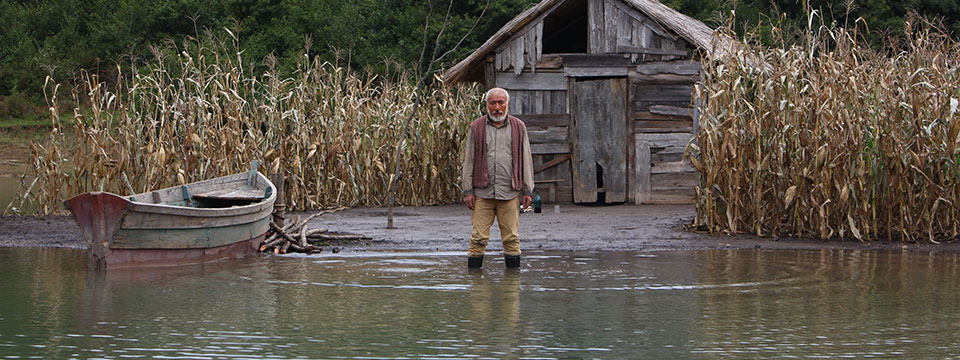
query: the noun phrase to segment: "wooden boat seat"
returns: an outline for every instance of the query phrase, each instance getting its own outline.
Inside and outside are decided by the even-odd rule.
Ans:
[[[192,194],[191,198],[196,199],[221,200],[246,201],[258,201],[268,197],[262,189],[258,189],[250,186],[244,186],[238,189],[232,188],[218,189],[202,193]]]

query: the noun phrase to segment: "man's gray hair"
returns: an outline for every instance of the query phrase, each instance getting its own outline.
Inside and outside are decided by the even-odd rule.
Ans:
[[[484,95],[482,99],[483,102],[486,103],[489,96],[493,91],[498,90],[503,92],[506,96],[506,101],[509,102],[510,98],[509,92],[505,89],[499,87],[495,87],[488,90]]]

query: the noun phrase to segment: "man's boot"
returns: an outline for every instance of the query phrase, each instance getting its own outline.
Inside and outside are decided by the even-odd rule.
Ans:
[[[484,256],[474,257],[470,256],[472,257],[468,257],[468,268],[473,269],[477,269],[482,267],[483,257]]]
[[[507,268],[519,268],[520,266],[520,255],[506,255],[504,256],[505,260],[505,263]]]

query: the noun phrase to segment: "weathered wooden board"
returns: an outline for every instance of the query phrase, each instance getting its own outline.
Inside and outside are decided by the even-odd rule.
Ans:
[[[541,154],[533,156],[534,166],[534,177],[536,181],[549,180],[563,180],[555,185],[563,185],[570,186],[572,180],[570,166],[570,153],[565,154]]]
[[[651,156],[649,144],[641,141],[635,141],[635,159],[634,170],[635,174],[634,195],[634,204],[640,204],[645,203],[650,199],[651,185],[650,181],[651,171]]]
[[[539,165],[535,166],[535,173],[539,173],[569,160],[570,160],[570,154],[563,154],[556,157]]]
[[[597,152],[599,165],[603,168],[605,199],[608,203],[626,201],[627,182],[627,139],[633,124],[626,119],[627,99],[627,78],[622,78],[606,80],[609,84],[609,93],[599,93],[602,98],[606,98],[604,111],[597,128],[598,134],[605,134],[606,139],[598,144]]]
[[[693,135],[690,133],[666,133],[662,134],[638,133],[635,136],[635,141],[640,142],[644,142],[649,143],[651,148],[657,147],[661,148],[672,147],[686,147]]]
[[[654,75],[643,74],[633,71],[628,74],[631,84],[637,83],[642,84],[693,84],[700,80],[700,76],[698,75],[659,74],[652,74]]]
[[[509,113],[520,118],[526,122],[527,119],[543,116],[551,116],[555,117],[566,112],[566,91],[536,90],[508,90],[510,94]]]
[[[563,62],[564,58],[558,54],[542,54],[540,61],[535,64],[536,68],[540,70],[549,69],[558,69],[565,64]]]
[[[609,0],[605,2],[620,11],[622,11],[629,15],[634,21],[641,23],[649,28],[654,33],[662,37],[674,40],[677,39],[677,36],[668,31],[659,24],[635,9],[626,4],[622,1],[616,0]]]
[[[649,107],[649,112],[655,114],[672,116],[685,117],[692,117],[693,109],[688,107],[678,107],[663,105],[657,105]]]
[[[604,53],[604,38],[604,4],[605,0],[587,0],[588,8],[588,50],[590,54],[600,54]]]
[[[635,121],[635,132],[650,133],[666,133],[685,132],[689,133],[692,132],[692,120],[688,119],[684,121],[674,121],[652,120],[641,120]]]
[[[525,72],[518,75],[507,72],[500,72],[496,73],[496,86],[504,88],[508,90],[566,90],[567,83],[563,74],[559,72],[550,72],[540,71],[542,72],[532,73]]]
[[[573,195],[572,186],[557,186],[555,192],[556,190],[556,201],[559,203],[573,203]],[[561,208],[561,212],[563,211]]]
[[[524,44],[525,50],[524,59],[526,64],[530,64],[531,72],[534,73],[536,72],[535,64],[540,60],[539,53],[539,49],[541,41],[541,35],[542,31],[538,31],[538,29],[542,29],[543,22],[541,21],[534,24],[534,25],[527,33],[524,37],[525,45]]]
[[[533,155],[548,154],[561,154],[570,153],[570,145],[565,143],[561,144],[557,143],[546,143],[544,144],[531,144],[531,152]]]
[[[626,200],[626,182],[627,178],[626,153],[628,126],[633,126],[626,121],[626,78],[612,78],[614,79],[572,80],[571,87],[575,101],[571,101],[572,118],[576,130],[570,135],[573,142],[574,198],[576,202],[580,203],[597,201],[597,188],[602,186],[605,192],[605,202],[622,202]],[[598,183],[598,167],[602,173],[602,184]]]
[[[518,118],[520,118],[528,128],[543,127],[565,126],[569,126],[570,122],[570,116],[567,114],[524,114]]]
[[[568,126],[561,126],[559,127],[550,127],[543,130],[527,128],[528,136],[531,144],[556,143],[566,144],[568,137]]]
[[[676,116],[657,114],[647,111],[637,111],[632,114],[633,119],[638,120],[648,120],[671,121],[688,121],[692,119],[688,116]],[[656,105],[650,105],[653,106],[658,106]]]
[[[622,44],[617,46],[617,52],[620,53],[634,54],[655,55],[660,55],[679,56],[684,57],[690,54],[685,50],[665,49],[659,48],[643,47],[639,47],[631,45],[624,45]]]
[[[567,99],[567,91],[551,91],[551,110],[547,113],[554,114],[569,114],[569,105]]]
[[[568,68],[571,67],[628,67],[636,64],[628,56],[620,54],[562,54],[563,66]]]
[[[664,99],[683,98],[690,102],[693,91],[693,86],[689,84],[631,84],[631,90],[635,99],[649,100],[650,99]]]
[[[683,107],[690,106],[690,99],[677,97],[672,99],[651,99],[644,101],[640,100],[636,100],[631,103],[632,110],[636,113],[640,113],[647,112],[651,106],[663,105],[679,107]]]
[[[175,249],[208,248],[226,245],[236,242],[240,239],[252,239],[265,233],[269,228],[270,214],[258,220],[250,222],[214,228],[179,228],[157,229],[119,229],[115,235],[110,247],[117,249]]]
[[[674,172],[652,173],[650,178],[651,188],[651,192],[664,191],[688,191],[692,192],[693,188],[698,184],[699,179],[698,174],[695,172]]]
[[[566,67],[564,70],[564,75],[568,77],[626,77],[628,69],[625,67]]]
[[[653,62],[637,65],[636,70],[639,74],[648,75],[666,74],[689,75],[699,75],[700,71],[700,63],[698,62],[686,60],[676,60],[678,61],[662,62]],[[649,47],[656,47],[652,45],[646,45]]]
[[[604,6],[604,52],[609,53],[617,53],[617,47],[618,31],[619,27],[618,24],[621,11],[615,6],[611,6],[611,1],[605,1]]]
[[[682,161],[684,152],[687,147],[675,146],[670,147],[662,148],[655,148],[654,151],[651,151],[651,163],[663,163],[678,162]]]
[[[651,174],[676,173],[695,172],[695,170],[690,163],[683,161],[678,161],[674,162],[657,163],[653,164],[651,170]]]

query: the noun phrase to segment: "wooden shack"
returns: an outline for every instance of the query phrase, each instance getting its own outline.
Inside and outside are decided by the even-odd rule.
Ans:
[[[473,81],[484,84],[487,88],[502,87],[510,92],[510,113],[526,122],[534,156],[535,179],[545,202],[604,203],[691,203],[698,173],[682,159],[682,153],[698,128],[697,115],[691,105],[693,86],[701,77],[695,49],[712,50],[713,30],[701,22],[680,13],[654,0],[544,0],[511,20],[468,57],[447,70],[443,79],[449,83]]]

